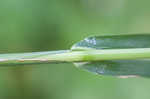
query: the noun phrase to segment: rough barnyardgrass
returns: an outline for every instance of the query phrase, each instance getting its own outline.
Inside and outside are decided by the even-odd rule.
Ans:
[[[45,52],[36,52],[28,53],[8,54],[1,54],[0,57],[0,66],[15,66],[20,65],[37,64],[56,63],[71,62],[75,64],[78,67],[88,71],[103,75],[125,76],[135,77],[136,76],[141,76],[150,77],[150,59],[150,35],[148,34],[132,34],[128,35],[113,35],[89,37],[73,45],[70,50],[51,51]]]

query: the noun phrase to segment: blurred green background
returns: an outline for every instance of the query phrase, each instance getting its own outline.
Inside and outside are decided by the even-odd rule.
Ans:
[[[0,53],[32,52],[39,51],[44,51],[65,49],[69,49],[71,45],[84,38],[88,36],[93,35],[125,33],[150,33],[150,14],[149,12],[150,8],[149,3],[150,5],[150,0],[0,0]],[[100,76],[92,74],[76,68],[73,64],[48,64],[43,65],[10,67],[0,67],[0,99],[146,99],[150,98],[150,94],[149,93],[150,89],[149,82],[150,84],[150,79],[146,78],[137,78],[121,79],[109,76]]]

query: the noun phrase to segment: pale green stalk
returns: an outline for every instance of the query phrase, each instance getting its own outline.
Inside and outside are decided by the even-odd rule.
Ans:
[[[62,51],[58,51],[40,52],[27,53],[15,54],[1,54],[0,57],[0,64],[1,66],[5,65],[9,65],[26,64],[33,64],[48,63],[52,63],[69,62],[83,62],[94,61],[111,60],[118,60],[135,59],[145,59],[150,58],[150,48],[137,48],[133,49],[114,49],[96,50],[82,50],[74,51],[68,50]]]

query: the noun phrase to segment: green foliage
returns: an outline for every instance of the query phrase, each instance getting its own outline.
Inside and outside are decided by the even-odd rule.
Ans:
[[[150,61],[149,62],[150,54],[150,38],[150,34],[132,34],[126,35],[128,34],[124,35],[113,35],[99,36],[89,37],[75,44],[71,49],[72,50],[55,51],[43,52],[23,53],[17,54],[4,54],[0,55],[0,64],[1,66],[18,65],[26,65],[33,64],[50,63],[71,62],[75,62],[75,65],[80,68],[96,73],[96,74],[105,75],[123,76],[130,77],[141,76],[150,77],[150,65],[149,67]]]
[[[86,38],[83,40],[73,45],[72,49],[75,50],[79,48],[88,48],[92,49],[90,48],[95,49],[121,49],[136,48],[150,48],[150,34],[123,34],[119,35],[110,35],[98,36],[94,36]]]
[[[149,63],[150,65],[150,60],[146,59],[141,59],[131,60],[127,59],[125,60],[106,60],[108,61],[103,60],[95,62],[86,62],[76,63],[74,64],[78,66],[77,67],[93,72],[97,74],[104,75],[125,76],[130,77],[141,76],[145,76],[150,77],[150,68]],[[95,49],[101,50],[106,49],[129,49],[130,51],[130,48],[150,48],[150,35],[148,34],[131,34],[127,35],[115,35],[101,36],[89,37],[81,41],[74,45],[72,49],[74,50],[78,50],[80,49],[84,50]],[[131,54],[128,54],[128,56],[132,56],[132,52]],[[111,57],[115,57],[115,54],[114,56]],[[136,57],[135,54],[134,56]],[[120,53],[119,51],[118,53]],[[136,50],[135,51],[136,53]]]

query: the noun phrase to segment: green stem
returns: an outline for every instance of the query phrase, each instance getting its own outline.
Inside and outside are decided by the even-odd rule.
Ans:
[[[94,61],[111,60],[118,60],[135,59],[143,59],[150,58],[150,48],[136,48],[134,49],[114,49],[96,50],[85,50],[73,51],[69,50],[61,51],[37,52],[30,53],[14,54],[1,54],[0,57],[0,65],[9,65],[26,64],[33,64],[48,63],[52,63],[69,62],[83,62]]]

